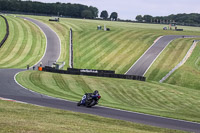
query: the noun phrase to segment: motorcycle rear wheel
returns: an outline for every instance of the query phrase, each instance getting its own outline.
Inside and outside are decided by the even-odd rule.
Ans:
[[[80,106],[81,104],[81,99],[77,104],[77,106]]]
[[[87,107],[91,107],[95,105],[96,101],[94,100],[90,101],[92,102],[87,102],[85,106]]]

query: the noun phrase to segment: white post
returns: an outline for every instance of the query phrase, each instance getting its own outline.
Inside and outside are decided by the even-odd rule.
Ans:
[[[104,31],[107,31],[106,26],[106,24],[104,24]]]

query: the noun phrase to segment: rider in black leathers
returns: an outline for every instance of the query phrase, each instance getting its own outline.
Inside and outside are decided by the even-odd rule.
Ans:
[[[82,98],[82,100],[76,105],[80,106],[81,105],[85,105],[86,103],[86,101],[92,100],[92,98],[96,96],[100,96],[98,91],[96,90],[92,93],[85,93],[85,94]],[[97,104],[98,104],[98,100],[96,100],[96,103],[95,101],[94,105]]]

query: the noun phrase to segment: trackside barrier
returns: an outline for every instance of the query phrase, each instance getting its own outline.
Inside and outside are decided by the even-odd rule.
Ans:
[[[73,32],[71,27],[70,29],[70,44],[69,48],[70,46],[69,51],[69,67],[72,68],[73,68]]]
[[[101,70],[85,69],[79,69],[69,68],[66,70],[58,70],[54,68],[46,66],[42,68],[42,71],[57,73],[64,74],[81,75],[93,76],[102,77],[118,78],[125,79],[135,80],[144,81],[146,80],[146,77],[133,75],[116,74],[115,75],[115,71]]]
[[[9,35],[9,25],[7,19],[2,15],[0,15],[5,21],[6,23],[6,34],[3,39],[0,43],[0,49],[1,47],[5,42],[7,39]]]

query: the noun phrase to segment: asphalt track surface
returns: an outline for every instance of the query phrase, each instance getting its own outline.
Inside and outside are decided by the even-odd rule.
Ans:
[[[32,22],[42,30],[45,36],[47,41],[46,43],[48,44],[46,49],[45,54],[43,57],[35,66],[39,66],[40,64],[41,61],[43,66],[48,66],[46,65],[50,66],[54,63],[53,62],[57,61],[60,55],[61,44],[60,44],[61,42],[57,34],[50,28],[45,24],[36,20],[25,17],[20,17],[23,18],[25,20],[31,21]]]
[[[133,65],[126,73],[126,75],[133,75],[144,76],[148,69],[149,69],[156,59],[167,46],[170,42],[174,40],[174,39],[181,38],[196,37],[194,36],[189,36],[173,35],[167,35],[169,36],[164,36],[162,37],[157,41],[148,49],[147,50]]]
[[[51,97],[47,96],[34,92],[31,91],[19,85],[15,82],[15,76],[18,72],[25,71],[24,69],[0,69],[0,97],[19,101],[36,105],[55,108],[59,109],[68,110],[76,112],[86,113],[91,114],[117,119],[123,120],[150,125],[160,127],[173,129],[182,130],[200,133],[200,124],[191,122],[161,117],[143,114],[139,113],[131,112],[104,107],[96,106],[92,108],[78,107],[75,102],[68,101]],[[38,21],[26,18],[26,19],[36,23],[46,35],[47,39],[48,49],[42,60],[46,63],[49,63],[45,61],[55,59],[56,61],[59,57],[59,54],[60,48],[51,48],[54,47],[60,47],[60,43],[59,40],[53,41],[53,43],[51,42],[52,38],[56,39],[57,38],[55,33],[47,26],[47,28],[45,25]],[[47,57],[46,55],[47,53],[51,54]],[[57,52],[57,54],[54,53]]]

